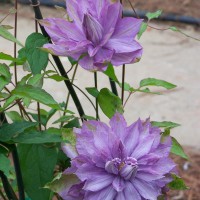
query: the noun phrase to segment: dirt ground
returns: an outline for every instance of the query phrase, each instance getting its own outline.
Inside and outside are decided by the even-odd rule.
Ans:
[[[177,33],[166,31],[159,31],[149,28],[140,41],[144,49],[143,59],[139,63],[132,65],[127,65],[126,77],[126,81],[132,85],[137,87],[141,79],[151,77],[166,80],[179,86],[176,90],[164,92],[165,95],[155,96],[144,94],[135,94],[125,108],[125,116],[128,122],[131,123],[136,120],[139,116],[144,119],[150,116],[153,121],[166,121],[170,120],[181,124],[182,126],[172,130],[173,136],[177,138],[180,143],[186,145],[185,148],[191,158],[188,162],[177,157],[173,158],[179,163],[180,173],[184,178],[187,184],[191,189],[185,192],[173,192],[169,193],[169,200],[200,200],[200,172],[199,168],[200,164],[200,127],[199,123],[200,119],[200,58],[199,54],[200,50],[200,43]],[[151,11],[162,8],[165,13],[169,12],[197,17],[200,17],[200,0],[136,0],[134,4],[136,8]],[[34,31],[34,16],[31,6],[19,5],[18,28],[18,37],[20,41],[24,42],[26,37]],[[63,83],[56,83],[46,82],[44,86],[47,91],[53,94],[55,99],[60,102],[66,100],[66,89]],[[93,75],[84,71],[83,69],[79,68],[75,83],[83,88],[92,86],[93,82],[88,80],[93,79]],[[199,28],[194,26],[170,23],[177,26],[184,32],[195,37],[200,37]],[[2,51],[9,54],[13,54],[13,45],[0,38],[0,52]],[[42,12],[45,17],[59,17],[61,14],[54,9],[45,7],[41,7]],[[92,115],[93,109],[81,93],[79,97],[85,108],[87,108],[86,115]],[[101,74],[98,75],[99,83],[99,88],[105,87],[105,84],[109,84],[107,78]],[[0,18],[6,14],[11,5],[0,4]],[[151,26],[160,27],[168,27],[169,23],[158,22],[154,22]],[[14,19],[12,15],[3,23],[13,25]],[[67,70],[69,65],[66,58],[61,58]],[[119,78],[122,75],[120,67],[115,70]],[[20,79],[23,75],[23,71],[20,67],[18,74]],[[70,103],[69,109],[76,111],[73,103]],[[105,121],[107,120],[101,113],[101,119]]]
[[[200,1],[198,0],[156,0],[130,0],[132,4],[133,4],[136,9],[143,10],[151,11],[151,12],[155,11],[159,9],[163,10],[164,13],[171,13],[180,15],[191,16],[195,17],[200,18]],[[125,0],[124,3],[125,6],[129,8],[129,4],[128,2],[129,0]]]

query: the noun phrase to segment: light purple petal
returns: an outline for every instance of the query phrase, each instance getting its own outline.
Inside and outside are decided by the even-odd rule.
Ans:
[[[151,200],[157,200],[157,198],[161,193],[161,189],[157,187],[151,183],[146,182],[142,180],[136,179],[134,179],[133,182],[132,182],[134,186],[141,196],[142,196],[146,199]]]
[[[87,180],[83,188],[85,190],[94,191],[98,191],[103,189],[107,187],[112,184],[113,180],[113,176],[111,175],[102,175],[97,178],[93,180]]]
[[[115,31],[112,37],[113,38],[117,38],[115,39],[119,38],[126,39],[124,38],[130,39],[135,38],[135,37],[139,31],[143,20],[142,19],[138,19],[131,17],[126,17],[124,18],[119,20],[115,28]]]
[[[123,178],[119,177],[116,176],[112,184],[114,189],[118,192],[120,192],[124,190],[125,186],[125,180],[124,182]]]
[[[103,27],[101,25],[95,18],[88,14],[85,14],[84,17],[84,23],[83,21],[84,25],[86,34],[88,40],[92,41],[95,45],[99,44],[103,36]]]
[[[110,200],[114,199],[117,193],[113,188],[111,185],[110,187],[108,187],[102,190],[97,193],[86,193],[85,198],[85,199],[90,200]]]

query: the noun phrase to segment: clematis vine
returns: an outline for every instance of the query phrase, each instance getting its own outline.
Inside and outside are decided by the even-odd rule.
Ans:
[[[64,174],[68,175],[72,174],[77,176],[77,182],[70,187],[64,188],[60,191],[61,198],[68,200],[132,200],[156,200],[166,189],[166,185],[173,180],[172,179],[170,174],[175,168],[175,164],[169,157],[171,145],[171,141],[170,137],[162,141],[160,128],[152,127],[149,120],[144,121],[139,120],[128,127],[124,117],[117,112],[110,121],[110,126],[98,121],[88,121],[84,123],[81,129],[74,129],[77,139],[75,148],[68,144],[63,145],[63,149],[67,156],[71,158],[71,167],[65,170]]]
[[[53,44],[48,44],[44,45],[52,54],[60,56],[69,56],[76,60],[78,60],[81,67],[91,71],[104,71],[107,67],[108,63],[111,63],[115,66],[132,63],[138,61],[142,55],[142,47],[135,39],[136,35],[139,31],[142,21],[142,20],[129,17],[122,18],[122,6],[119,1],[103,0],[66,0],[67,12],[69,16],[70,20],[58,18],[49,18],[45,19],[40,22],[51,37]]]

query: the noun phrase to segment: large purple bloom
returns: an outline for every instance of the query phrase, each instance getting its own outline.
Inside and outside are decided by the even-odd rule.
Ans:
[[[111,0],[66,0],[67,6],[67,12],[71,20],[70,22],[64,19],[56,18],[48,18],[42,21],[41,22],[45,29],[52,38],[53,44],[46,44],[44,47],[49,49],[53,54],[60,56],[70,56],[76,60],[80,59],[79,64],[84,68],[91,71],[100,70],[105,70],[109,62],[116,66],[135,62],[142,56],[142,48],[138,42],[134,39],[140,28],[142,20],[129,17],[122,18],[122,5],[118,2],[112,3]]]
[[[172,181],[169,173],[175,168],[175,164],[169,157],[171,142],[170,138],[168,138],[163,142],[161,142],[161,135],[159,129],[151,126],[149,120],[142,122],[140,119],[128,127],[126,122],[121,114],[117,113],[110,121],[110,127],[103,123],[98,121],[89,121],[84,123],[81,129],[75,129],[77,140],[75,149],[75,153],[70,145],[63,146],[64,151],[72,160],[72,166],[63,173],[68,174],[73,173],[81,180],[77,185],[73,185],[72,188],[65,189],[60,192],[60,194],[64,199],[76,200],[134,200],[156,200],[158,196],[162,194],[162,191],[167,184]]]

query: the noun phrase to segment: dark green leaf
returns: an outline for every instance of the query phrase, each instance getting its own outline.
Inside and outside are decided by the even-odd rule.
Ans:
[[[60,109],[61,109],[57,102],[53,99],[53,97],[44,90],[40,88],[31,86],[32,85],[25,85],[21,86],[17,86],[12,92],[12,94],[14,94],[18,96],[20,98],[29,98],[34,100],[43,104],[59,110]]]
[[[98,88],[92,87],[87,87],[89,88],[85,88],[89,94],[96,98],[97,98],[97,97],[99,93],[100,92],[96,89]]]
[[[9,111],[11,112],[6,112],[6,115],[14,122],[18,122],[23,121],[23,119],[18,112],[14,111]]]
[[[83,119],[92,120],[96,120],[96,118],[92,116],[84,115],[82,117]]]
[[[41,50],[40,47],[41,47],[49,41],[41,34],[39,33],[31,33],[33,34],[29,35],[26,41],[25,48],[26,57],[30,65],[31,70],[34,75],[36,74],[40,74],[42,70],[44,70],[46,67],[48,63],[48,53]]]
[[[172,174],[172,176],[174,180],[168,184],[168,187],[173,190],[185,190],[189,189],[185,184],[183,179],[174,174]]]
[[[27,83],[29,85],[33,85],[31,86],[42,88],[43,84],[43,75],[41,74],[37,74],[35,75],[29,79]]]
[[[60,82],[68,79],[64,77],[57,74],[53,74],[55,75],[48,76],[48,78],[52,79],[58,82]]]
[[[97,99],[100,106],[105,115],[109,118],[111,118],[116,112],[123,113],[123,108],[121,100],[118,96],[115,95],[106,88],[102,88],[104,89],[101,89]]]
[[[159,86],[163,87],[167,89],[172,89],[176,87],[177,86],[173,84],[165,81],[153,78],[146,78],[148,79],[143,79],[140,83],[140,87],[149,86]]]
[[[54,169],[57,161],[57,149],[55,148],[45,147],[42,145],[24,145],[20,144],[22,145],[18,145],[18,150],[19,154],[20,162],[23,178],[25,189],[25,190],[29,197],[33,200],[49,200],[51,195],[49,190],[42,188],[44,187],[46,183],[50,182],[53,178]]]
[[[138,35],[137,34],[138,39],[140,39],[144,32],[147,30],[148,24],[144,22],[142,22]]]
[[[134,91],[145,93],[159,95],[161,95],[161,93],[157,92],[151,92],[149,88],[144,88],[146,89],[138,89]]]
[[[173,122],[167,121],[160,122],[154,121],[153,121],[151,122],[153,126],[162,128],[166,128],[171,129],[179,126],[181,125]]]
[[[16,143],[27,144],[34,144],[51,143],[58,143],[63,142],[62,135],[62,133],[60,129],[52,128],[50,128],[44,131],[38,132],[40,131],[28,131],[23,133],[16,137],[11,140]]]
[[[119,83],[119,82],[115,74],[114,68],[112,64],[108,64],[108,66],[105,72],[103,73],[106,75],[114,81],[118,83]]]
[[[148,19],[149,20],[157,18],[162,14],[162,10],[159,10],[153,13],[148,12],[146,15]]]
[[[11,168],[11,164],[9,158],[2,154],[0,154],[0,170],[3,171],[6,176],[10,176],[9,175]]]
[[[10,33],[10,32],[2,26],[0,24],[0,36],[1,36],[6,39],[8,40],[16,43],[22,47],[24,46]]]
[[[20,122],[15,122],[11,124],[3,124],[0,128],[0,141],[6,142],[11,140],[11,138],[13,138],[24,132],[25,130],[29,128],[34,127],[38,124],[36,123],[24,121]]]
[[[72,128],[77,127],[75,128],[80,128],[80,125],[79,120],[77,117],[72,120],[68,122],[68,123],[63,126],[65,128]]]
[[[73,115],[69,115],[69,116],[66,115],[59,118],[59,119],[52,123],[54,124],[63,122],[66,123],[75,117]]]
[[[171,153],[172,153],[181,157],[185,159],[188,159],[188,157],[185,153],[182,147],[174,137],[172,137],[172,144]]]
[[[9,69],[9,67],[5,64],[0,64],[0,76],[2,76],[6,78],[6,80],[10,81],[11,79],[11,75]]]

